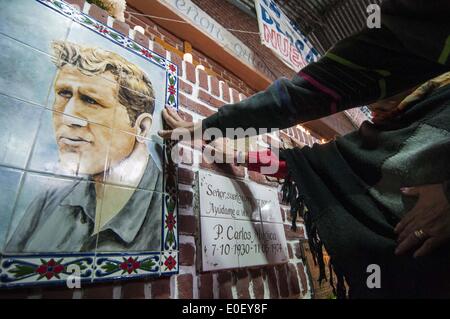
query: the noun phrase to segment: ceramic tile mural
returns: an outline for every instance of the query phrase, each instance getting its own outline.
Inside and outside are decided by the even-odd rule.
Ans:
[[[162,126],[161,112],[166,104],[177,109],[178,97],[177,67],[170,62],[77,10],[61,0],[0,0],[0,100],[0,267],[0,288],[28,285],[64,284],[77,273],[83,283],[136,277],[168,275],[178,272],[177,195],[176,168],[167,155],[171,149],[156,133]]]

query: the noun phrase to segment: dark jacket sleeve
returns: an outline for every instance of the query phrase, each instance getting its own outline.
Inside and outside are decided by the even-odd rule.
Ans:
[[[430,1],[411,0],[407,2],[401,1],[384,1],[388,4],[385,15],[382,14],[382,28],[366,29],[357,34],[338,43],[317,62],[309,64],[290,80],[283,78],[276,81],[266,89],[238,103],[225,105],[215,114],[202,121],[203,130],[212,127],[219,128],[224,134],[226,128],[274,128],[281,129],[329,115],[347,109],[372,103],[411,88],[450,69],[448,55],[450,48],[450,22],[447,18],[432,20],[421,17],[418,9],[412,13],[404,10],[407,3],[420,4],[419,9]],[[420,44],[417,40],[417,34],[411,34],[405,26],[414,24],[414,30],[420,30]],[[440,8],[450,14],[449,5]],[[424,9],[424,14],[433,15]]]

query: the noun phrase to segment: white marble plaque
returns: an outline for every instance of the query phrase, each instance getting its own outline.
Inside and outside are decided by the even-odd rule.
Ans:
[[[276,190],[251,182],[239,182],[222,176],[200,171],[199,176],[199,200],[202,256],[202,271],[208,271],[271,264],[276,264],[286,262],[288,258],[286,239],[280,213],[280,209]]]
[[[256,183],[239,181],[211,173],[200,171],[199,178],[200,215],[206,217],[213,217],[230,219],[260,221],[282,223],[278,198],[277,190],[273,188],[267,187]]]

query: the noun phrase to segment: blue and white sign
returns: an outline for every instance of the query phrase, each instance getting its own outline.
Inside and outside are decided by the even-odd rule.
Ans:
[[[255,5],[257,13],[259,27],[262,43],[274,51],[277,56],[288,66],[297,72],[309,63],[317,61],[319,54],[298,27],[295,22],[291,21],[272,0],[255,0]]]

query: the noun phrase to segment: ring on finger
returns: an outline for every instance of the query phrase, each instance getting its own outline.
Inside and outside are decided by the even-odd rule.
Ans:
[[[425,232],[421,229],[417,229],[419,230],[415,230],[414,233],[415,237],[420,240],[424,240],[426,236]]]

